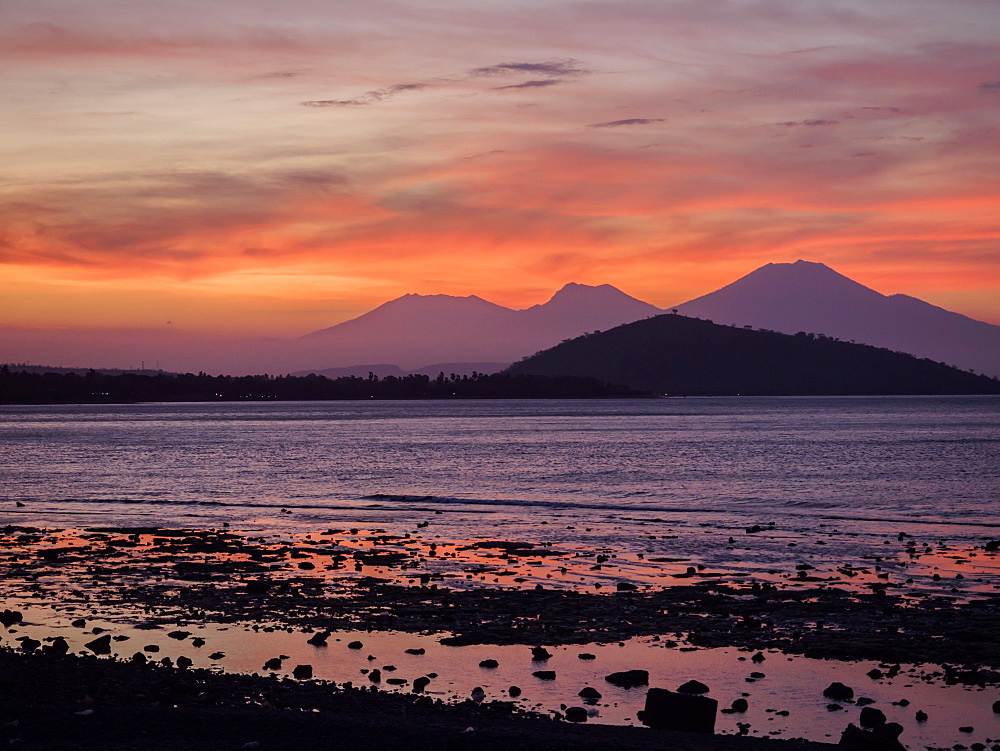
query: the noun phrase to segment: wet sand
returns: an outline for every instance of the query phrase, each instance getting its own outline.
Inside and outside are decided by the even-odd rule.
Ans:
[[[540,540],[434,540],[426,526],[396,534],[374,529],[333,529],[288,536],[253,536],[228,530],[93,529],[82,532],[6,526],[0,532],[6,607],[19,607],[27,622],[14,622],[0,643],[21,653],[5,652],[3,722],[27,706],[19,689],[26,681],[42,687],[33,704],[64,714],[76,699],[60,693],[59,685],[198,682],[197,693],[216,698],[178,705],[178,712],[212,715],[211,727],[250,726],[284,703],[323,710],[304,737],[333,721],[331,713],[344,712],[343,727],[397,711],[402,720],[369,748],[402,736],[413,748],[441,721],[470,748],[525,745],[501,733],[487,746],[454,729],[477,725],[464,714],[511,728],[510,714],[518,717],[516,731],[548,748],[623,735],[631,745],[662,735],[643,728],[595,728],[600,712],[583,729],[551,718],[562,717],[566,706],[513,702],[492,685],[478,661],[447,668],[485,684],[489,694],[481,705],[466,699],[466,684],[442,673],[429,682],[428,694],[411,696],[414,678],[435,670],[433,647],[426,661],[396,678],[383,656],[322,688],[288,678],[293,660],[255,678],[145,665],[163,658],[143,650],[137,634],[184,630],[171,663],[215,649],[227,623],[242,634],[235,649],[253,652],[253,636],[286,634],[298,644],[320,633],[381,632],[427,636],[439,645],[546,645],[564,676],[562,645],[573,646],[573,662],[589,645],[622,645],[625,654],[649,658],[651,646],[670,650],[735,650],[719,676],[739,668],[752,702],[768,701],[767,682],[793,675],[780,666],[790,655],[797,659],[873,660],[858,699],[842,702],[836,711],[819,695],[802,700],[813,703],[812,710],[843,712],[829,727],[855,722],[863,688],[881,708],[909,718],[915,710],[905,695],[921,695],[914,685],[955,686],[968,691],[969,717],[980,717],[970,734],[959,716],[934,737],[988,746],[1000,738],[1000,722],[986,709],[1000,697],[998,552],[992,541],[961,550],[939,540],[932,545],[899,534],[876,560],[800,564],[788,570],[749,572],[736,566],[715,571],[688,562],[613,550],[559,549]],[[117,707],[117,718],[136,713],[155,725],[174,710],[126,689],[102,702],[89,719]],[[107,632],[119,661],[39,654],[66,633],[73,653]],[[729,720],[730,743],[751,743],[781,712],[802,714],[810,706],[769,706],[753,723]],[[608,701],[598,708],[606,718],[634,716],[642,694],[621,695],[622,711]],[[255,696],[283,690],[300,698],[250,702],[234,687],[254,685]],[[171,745],[134,747],[196,747],[191,735]],[[501,718],[482,708],[502,699]],[[231,670],[225,657],[199,662]],[[298,734],[286,712],[276,724]],[[340,697],[337,707],[317,704],[318,697]],[[627,652],[639,636],[646,651]],[[837,742],[836,732],[809,738]],[[736,694],[719,695],[721,708]],[[395,690],[359,691],[357,685]]]

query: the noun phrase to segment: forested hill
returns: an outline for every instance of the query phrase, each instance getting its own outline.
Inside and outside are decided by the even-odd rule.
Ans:
[[[575,375],[671,395],[809,395],[1000,394],[1000,381],[901,353],[805,333],[790,335],[770,331],[717,325],[702,319],[667,314],[572,339],[514,364],[507,372],[550,376]]]
[[[436,378],[420,375],[331,379],[317,375],[273,377],[265,375],[236,377],[184,374],[165,374],[151,375],[131,373],[108,375],[92,371],[84,375],[73,373],[30,373],[13,370],[6,366],[0,367],[0,403],[16,404],[165,402],[194,401],[305,400],[527,398],[603,398],[637,396],[631,389],[613,386],[590,379],[573,377],[545,377],[505,374],[458,376],[442,374]]]

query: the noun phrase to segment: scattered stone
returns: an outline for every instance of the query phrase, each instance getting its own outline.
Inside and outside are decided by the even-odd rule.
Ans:
[[[635,585],[627,582],[618,582],[616,585],[616,590],[620,592],[625,591],[635,591],[639,588]]]
[[[424,676],[414,679],[412,687],[413,692],[417,693],[421,693],[426,687],[430,683],[431,678]]]
[[[966,733],[970,733],[974,732],[974,727],[972,726],[962,726],[958,728],[960,732]]]
[[[860,723],[862,728],[873,728],[885,724],[887,719],[884,713],[880,710],[870,706],[867,706],[861,709],[860,718]]]
[[[177,658],[176,663],[177,667],[183,670],[188,668],[193,665],[193,661],[189,658],[182,655]]]
[[[602,694],[595,688],[588,686],[583,688],[577,695],[588,700],[598,700],[602,698]]]
[[[581,653],[578,655],[578,659],[583,660],[596,660],[596,655],[589,653]]]
[[[568,722],[586,722],[588,718],[587,710],[582,707],[577,707],[568,707],[565,711],[565,717]]]
[[[642,670],[629,670],[610,674],[605,677],[605,681],[619,687],[627,689],[638,686],[644,686],[648,685],[649,676],[648,671]]]
[[[904,747],[898,739],[904,728],[897,723],[886,723],[869,730],[858,727],[850,722],[843,732],[840,741],[840,745],[855,746],[872,749],[882,749],[886,751],[903,751]]]
[[[307,680],[312,678],[313,674],[313,670],[310,664],[296,665],[293,670],[293,677],[300,680]]]
[[[327,646],[327,641],[331,634],[329,631],[315,632],[307,641],[308,644],[318,647],[323,647]]]
[[[760,663],[766,660],[765,654],[758,652],[751,657],[751,661],[755,663]]]
[[[225,653],[220,651],[219,652],[215,652],[209,655],[209,659],[213,660],[217,660],[221,659],[225,657]]]
[[[190,636],[190,632],[181,630],[177,630],[166,634],[169,638],[177,640],[183,640]]]
[[[997,701],[993,703],[992,708],[992,712],[1000,714],[1000,701]]]
[[[150,644],[143,647],[143,651],[153,653],[160,651],[160,647],[154,644]]]
[[[915,715],[915,720],[918,722],[927,722],[928,716],[923,710],[918,710]],[[1000,702],[997,703],[1000,704]]]
[[[86,619],[77,619],[71,622],[71,627],[82,629],[86,627]]]
[[[363,648],[363,643],[360,641],[353,641],[347,644],[347,648],[354,650],[359,650]]]
[[[517,698],[522,694],[522,690],[516,685],[511,685],[508,690],[508,694],[513,698]]]
[[[536,646],[531,649],[533,661],[544,661],[549,659],[552,655],[544,647],[540,646]]]
[[[478,703],[483,701],[485,698],[485,692],[483,688],[478,686],[472,689],[471,696],[472,700]]]
[[[701,682],[694,680],[690,680],[678,687],[677,692],[684,694],[704,694],[709,692],[709,687]]]
[[[714,734],[718,702],[708,697],[671,692],[665,689],[651,688],[647,693],[644,707],[639,718],[648,727],[666,730]]]
[[[854,690],[839,682],[832,682],[823,692],[824,696],[835,701],[845,701],[854,698]]]
[[[556,679],[556,671],[536,671],[531,674],[538,679],[547,681]]]
[[[111,638],[110,634],[106,634],[86,644],[85,647],[95,653],[105,655],[111,653]]]
[[[393,685],[404,685],[408,683],[407,679],[401,678],[390,678],[386,680],[386,683]]]
[[[18,611],[13,611],[5,608],[0,614],[0,622],[8,629],[12,626],[22,621],[22,613]]]
[[[746,699],[742,698],[738,698],[732,702],[731,707],[732,712],[740,712],[738,713],[746,712],[748,708],[748,703]]]
[[[479,665],[480,668],[489,669],[495,669],[499,667],[498,661],[493,659],[485,659],[480,662]]]
[[[264,670],[274,671],[281,670],[282,666],[282,660],[277,657],[270,659],[266,661],[263,667]]]
[[[859,697],[855,702],[858,707],[862,707],[870,705],[875,703],[875,700],[868,697]]]
[[[202,647],[206,643],[204,638],[197,637],[192,640],[192,646],[196,648]]]
[[[58,636],[53,639],[51,643],[42,647],[43,654],[64,655],[68,653],[69,649],[69,645],[63,636]]]
[[[425,655],[425,648],[411,648],[405,650],[405,653],[412,655]]]
[[[381,671],[377,668],[371,670],[368,674],[368,680],[373,683],[377,683],[381,682]]]

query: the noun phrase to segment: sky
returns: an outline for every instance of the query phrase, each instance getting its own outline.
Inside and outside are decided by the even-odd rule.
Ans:
[[[819,261],[885,294],[901,292],[1000,325],[1000,7],[995,0],[458,0],[170,0],[2,0],[0,15],[0,327],[57,328],[127,327],[295,336],[337,323],[405,293],[475,295],[515,308],[541,303],[565,283],[608,284],[665,307],[710,292],[768,262]]]

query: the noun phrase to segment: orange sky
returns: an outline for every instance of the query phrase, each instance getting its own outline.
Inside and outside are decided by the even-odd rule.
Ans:
[[[609,283],[656,305],[672,305],[713,290],[768,262],[817,260],[883,293],[906,293],[992,323],[1000,323],[1000,19],[995,3],[978,0],[607,0],[548,2],[256,0],[5,0],[0,6],[0,95],[4,104],[0,169],[0,327],[141,327],[295,335],[331,325],[407,292],[473,294],[516,308],[542,302],[566,282]]]

